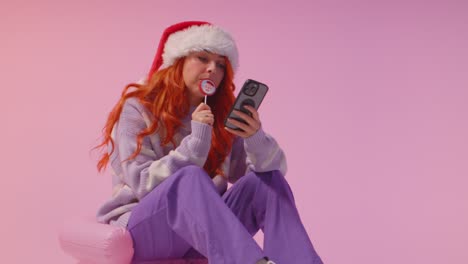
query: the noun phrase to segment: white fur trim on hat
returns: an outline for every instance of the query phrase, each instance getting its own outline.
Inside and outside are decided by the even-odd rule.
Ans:
[[[174,33],[169,36],[164,47],[164,51],[162,56],[163,60],[163,64],[161,65],[161,69],[166,68],[173,64],[177,58],[187,56],[190,52],[197,51],[202,51],[204,50],[224,56],[228,58],[235,72],[238,66],[238,51],[235,43],[231,35],[215,25],[204,24],[206,25],[192,26],[186,29]]]

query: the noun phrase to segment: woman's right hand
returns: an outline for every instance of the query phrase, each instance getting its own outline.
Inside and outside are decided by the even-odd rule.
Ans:
[[[209,124],[207,125],[213,126],[214,120],[214,116],[212,112],[211,113],[211,108],[206,104],[205,103],[201,103],[194,111],[192,114],[192,120],[202,123]]]

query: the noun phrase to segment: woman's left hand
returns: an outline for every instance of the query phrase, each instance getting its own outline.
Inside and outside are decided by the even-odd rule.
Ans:
[[[235,130],[228,127],[224,128],[229,131],[231,133],[244,138],[247,138],[253,135],[258,131],[261,126],[261,124],[257,110],[251,106],[245,105],[244,107],[252,113],[252,117],[245,113],[234,109],[234,113],[246,122],[247,124],[231,118],[228,118],[228,122],[238,127],[243,130]]]

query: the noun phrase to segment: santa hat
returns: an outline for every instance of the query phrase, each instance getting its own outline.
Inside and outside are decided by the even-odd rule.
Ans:
[[[166,68],[170,66],[179,58],[186,56],[191,52],[196,51],[206,51],[218,54],[227,57],[235,72],[238,66],[238,53],[236,45],[231,35],[219,27],[203,21],[186,21],[168,27],[163,33],[151,68],[148,75],[148,80],[152,74],[160,69]]]

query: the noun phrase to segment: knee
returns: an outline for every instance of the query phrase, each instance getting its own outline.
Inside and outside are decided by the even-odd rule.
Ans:
[[[239,179],[235,184],[240,185],[242,185],[245,192],[250,191],[255,192],[257,188],[258,185],[262,183],[262,179],[254,172],[249,172],[251,173],[248,173]]]
[[[271,189],[275,190],[276,193],[281,194],[291,195],[291,189],[288,182],[287,181],[283,174],[278,170],[271,170],[273,171],[262,172],[260,173],[256,172],[255,175],[261,180],[263,184],[267,185]]]
[[[204,169],[196,165],[189,165],[181,168],[175,172],[173,176],[177,178],[176,180],[183,183],[191,185],[199,184],[206,185],[206,184],[213,185],[212,181],[209,176]]]
[[[278,170],[271,170],[273,171],[259,172],[253,172],[253,173],[256,177],[261,179],[265,182],[273,182],[286,183],[286,181],[284,177],[280,171]]]
[[[200,167],[196,165],[188,165],[178,169],[175,173],[176,174],[195,174],[206,173],[203,168]]]
[[[173,175],[174,176],[177,178],[191,179],[192,178],[209,178],[209,177],[205,170],[202,168],[196,165],[187,165],[177,170]]]

